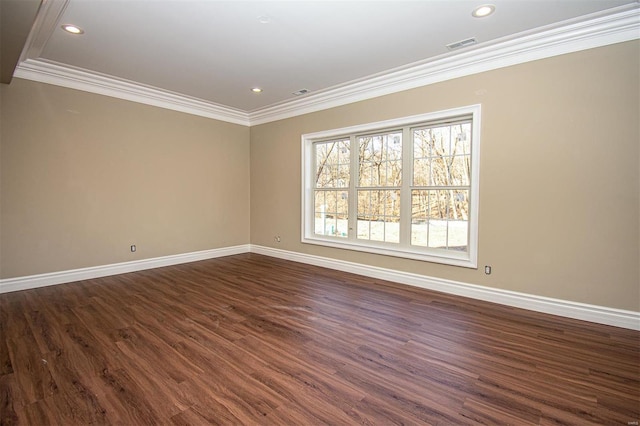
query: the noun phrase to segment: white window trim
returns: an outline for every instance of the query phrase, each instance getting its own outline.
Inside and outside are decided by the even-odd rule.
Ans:
[[[301,138],[302,189],[301,228],[301,243],[311,244],[425,261],[477,269],[478,233],[479,182],[481,104],[468,106],[389,120],[305,134]],[[314,226],[311,219],[314,215],[314,183],[313,142],[365,132],[371,132],[396,127],[402,127],[426,122],[458,117],[464,115],[472,115],[472,132],[471,179],[469,207],[470,211],[469,224],[469,244],[467,252],[443,251],[431,250],[427,253],[425,249],[403,246],[391,247],[386,243],[379,243],[354,239],[347,240],[329,236],[322,236],[314,234]]]

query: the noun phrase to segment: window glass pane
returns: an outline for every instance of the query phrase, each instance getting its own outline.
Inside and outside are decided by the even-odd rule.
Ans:
[[[347,237],[347,231],[348,225],[345,225],[345,220],[339,220],[336,216],[328,214],[324,215],[316,214],[316,222],[315,224],[316,234],[321,235],[343,237]]]
[[[412,199],[411,245],[413,245],[464,251],[467,251],[469,226],[469,190],[412,190]]]
[[[442,248],[446,249],[447,239],[447,220],[430,219],[427,224],[428,224],[428,242],[427,246],[431,248]]]
[[[444,126],[442,127],[436,127],[428,129],[428,131],[430,138],[430,142],[431,156],[447,156],[451,154],[450,133],[450,126]]]
[[[314,233],[317,235],[324,235],[324,214],[323,214],[316,212],[314,216]]]
[[[411,194],[412,199],[411,203],[412,207],[411,238],[411,245],[427,246],[428,234],[428,219],[429,191],[425,190],[413,190]]]
[[[383,214],[383,206],[380,205],[379,200],[379,191],[369,190],[363,191],[358,191],[359,195],[358,200],[359,204],[358,209],[359,213],[370,216],[374,217],[374,218],[382,214]]]
[[[470,186],[470,166],[471,162],[470,147],[470,123],[463,123],[454,125],[423,129],[413,129],[414,158],[413,165],[413,177],[412,181],[414,186]]]
[[[350,158],[350,141],[349,139],[345,139],[338,142],[338,147],[340,155],[342,162],[344,162],[348,163]]]
[[[400,190],[393,190],[389,191],[381,191],[384,198],[381,201],[385,204],[384,209],[384,215],[389,217],[391,216],[399,218],[400,214]]]
[[[337,223],[335,216],[331,215],[327,215],[327,217],[325,221],[325,226],[324,235],[333,236],[337,236],[338,234]]]
[[[402,168],[402,164],[401,160],[395,160],[388,162],[387,175],[387,186],[397,186],[395,187],[401,186]]]
[[[380,186],[389,186],[393,185],[393,180],[391,167],[388,161],[386,161],[381,163],[380,172]]]
[[[384,222],[381,221],[379,217],[378,217],[370,222],[370,240],[375,241],[384,241]]]
[[[466,186],[470,185],[470,156],[469,155],[465,156],[458,156],[452,157],[452,159],[449,170],[450,172],[450,179],[451,185],[456,186]]]
[[[448,195],[449,191],[438,190],[436,191],[428,191],[428,203],[427,208],[428,218],[427,222],[428,226],[428,242],[427,246],[433,248],[447,248],[447,232],[448,202],[449,200]]]
[[[470,202],[469,197],[469,190],[453,190],[451,196],[451,202],[450,215],[452,219],[457,220],[463,220],[468,221],[469,217],[469,206]]]
[[[381,186],[380,177],[380,163],[364,162],[360,168],[361,173],[359,181],[360,181],[360,186],[367,187],[372,187]]]
[[[345,188],[349,186],[349,178],[350,168],[349,164],[342,164],[338,166],[337,175],[337,181],[336,186],[338,187]]]
[[[370,239],[370,218],[367,216],[358,216],[357,227],[357,239]]]
[[[430,161],[431,170],[430,171],[429,181],[428,186],[450,186],[449,175],[449,162],[451,159],[451,157],[433,157]]]
[[[379,162],[386,161],[385,151],[386,151],[386,143],[384,136],[379,135],[371,136],[371,143],[373,154],[372,161],[379,163]]]
[[[435,190],[433,191],[429,191],[429,201],[428,210],[429,218],[440,219],[446,219],[448,214],[448,197],[449,191],[443,190]]]
[[[326,191],[326,207],[327,205],[326,211],[334,216],[336,212],[337,214],[337,191]]]
[[[447,239],[446,248],[459,251],[466,251],[468,243],[468,229],[469,225],[468,221],[469,207],[469,190],[454,190],[449,192],[448,197],[449,205],[447,215]]]
[[[349,171],[350,155],[349,151],[350,141],[348,139],[338,141],[314,143],[316,176],[316,187],[318,188],[349,187]]]
[[[327,210],[326,195],[328,191],[315,191],[315,207],[314,216],[315,220],[314,229],[315,234],[321,235],[325,235],[325,224],[327,216]]]
[[[400,232],[399,228],[400,222],[399,218],[387,217],[385,223],[385,237],[384,241],[394,243],[400,243]]]
[[[470,184],[471,164],[471,122],[446,126],[424,129],[413,130],[414,158],[413,184],[423,186],[457,186]]]
[[[370,199],[371,197],[371,191],[358,191],[358,204],[357,202],[358,219],[362,216],[368,216],[371,211],[370,207],[371,203]]]
[[[399,243],[400,239],[400,232],[399,228],[400,220],[400,190],[394,190],[390,191],[385,191],[384,197],[385,209],[384,213],[385,215],[385,241],[395,243]]]
[[[337,231],[336,236],[346,238],[348,237],[348,218],[345,216],[338,215],[337,218],[336,223]]]
[[[413,190],[411,193],[412,217],[412,221],[425,221],[428,217],[427,207],[428,203],[428,197],[429,191],[425,190]]]
[[[348,192],[346,191],[340,191],[337,195],[337,211],[338,215],[347,217],[348,213]]]
[[[466,252],[468,244],[468,228],[469,226],[468,221],[460,220],[454,221],[448,221],[448,233],[447,248],[451,250],[461,251]]]
[[[399,243],[400,199],[400,190],[358,190],[358,226],[357,237],[360,239],[368,239],[374,241],[381,241]]]
[[[402,133],[389,133],[389,134],[381,136],[383,143],[383,152],[382,161],[388,162],[398,160],[402,158]]]
[[[338,173],[338,187],[349,187],[350,163],[350,140],[343,140],[338,143],[339,164]]]
[[[426,158],[431,156],[431,138],[430,133],[428,129],[418,129],[413,131],[414,149],[414,158],[418,159],[421,158]]]
[[[402,164],[402,132],[393,132],[385,134],[358,137],[359,155],[359,169],[358,186],[363,187],[396,186],[401,186]]]
[[[325,199],[325,195],[326,191],[317,191],[316,189],[315,194],[315,206],[314,211],[317,212],[324,212],[326,211],[325,204],[326,206]]]
[[[337,190],[315,190],[314,233],[320,235],[327,235],[344,237],[348,237],[348,201],[344,199],[346,192]]]
[[[363,205],[358,210],[363,212],[367,215],[372,217],[378,214],[380,207],[378,203],[378,191],[367,190],[365,191],[358,191],[363,196],[359,196],[358,200],[363,202]]]
[[[413,166],[413,186],[425,186],[429,185],[430,181],[430,160],[426,159],[415,159]]]
[[[453,125],[451,132],[452,144],[452,155],[470,155],[471,151],[471,123],[461,123],[463,124]]]

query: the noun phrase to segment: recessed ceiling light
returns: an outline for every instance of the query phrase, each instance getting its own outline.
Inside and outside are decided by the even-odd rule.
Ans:
[[[64,24],[66,25],[62,25],[62,29],[72,34],[76,34],[77,35],[82,34],[85,32],[81,28],[74,25],[68,24]]]
[[[255,87],[250,90],[255,93],[259,93],[263,91],[262,89],[258,87]]]
[[[482,5],[477,7],[473,10],[472,15],[473,16],[477,18],[485,17],[491,15],[495,10],[495,6],[493,5],[488,4],[486,5]]]

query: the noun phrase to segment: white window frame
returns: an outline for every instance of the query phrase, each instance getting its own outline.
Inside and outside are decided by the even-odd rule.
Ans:
[[[425,261],[477,269],[479,185],[481,104],[468,106],[389,120],[305,134],[301,138],[302,176],[301,243],[311,244]],[[355,230],[346,238],[340,237],[316,235],[314,231],[314,202],[315,170],[313,148],[314,143],[335,138],[351,138],[353,151],[355,144],[355,136],[364,133],[384,131],[388,129],[427,124],[444,120],[459,118],[470,115],[472,120],[471,149],[471,174],[469,208],[469,240],[467,252],[461,252],[413,246],[407,240],[407,231],[410,227],[410,212],[401,216],[400,229],[405,235],[400,244],[392,243],[382,243],[357,239]],[[403,138],[403,193],[401,197],[401,209],[410,209],[410,190],[406,192],[412,175],[412,160],[413,140],[406,134]],[[357,216],[355,203],[357,199],[353,190],[357,176],[353,173],[355,169],[352,163],[349,192],[349,223],[351,228]]]

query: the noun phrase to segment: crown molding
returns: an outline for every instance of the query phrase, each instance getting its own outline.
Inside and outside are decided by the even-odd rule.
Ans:
[[[615,8],[616,13],[605,15],[590,15],[588,19],[566,21],[557,25],[544,27],[528,33],[522,33],[487,44],[481,45],[458,52],[443,55],[405,67],[312,94],[302,98],[249,112],[250,125],[256,125],[318,111],[453,79],[546,58],[632,40],[640,38],[640,8],[638,4]]]
[[[49,0],[50,7],[44,9],[45,16],[37,19],[31,40],[25,48],[25,59],[16,67],[15,77],[81,90],[246,126],[257,125],[331,108],[461,77],[537,60],[640,38],[640,5],[635,3],[508,37],[395,69],[311,94],[298,99],[288,101],[251,111],[243,111],[203,100],[113,77],[45,60],[38,57],[67,2],[63,0]]]
[[[214,119],[246,126],[250,125],[246,112],[219,105],[198,99],[156,88],[144,86],[137,83],[95,73],[40,59],[27,59],[18,66],[14,76],[20,78],[74,89],[127,100]]]
[[[61,19],[63,14],[67,7],[70,0],[43,0],[41,4],[40,9],[37,14],[31,31],[26,42],[19,61],[22,62],[30,58],[36,58],[41,55],[46,45]]]

